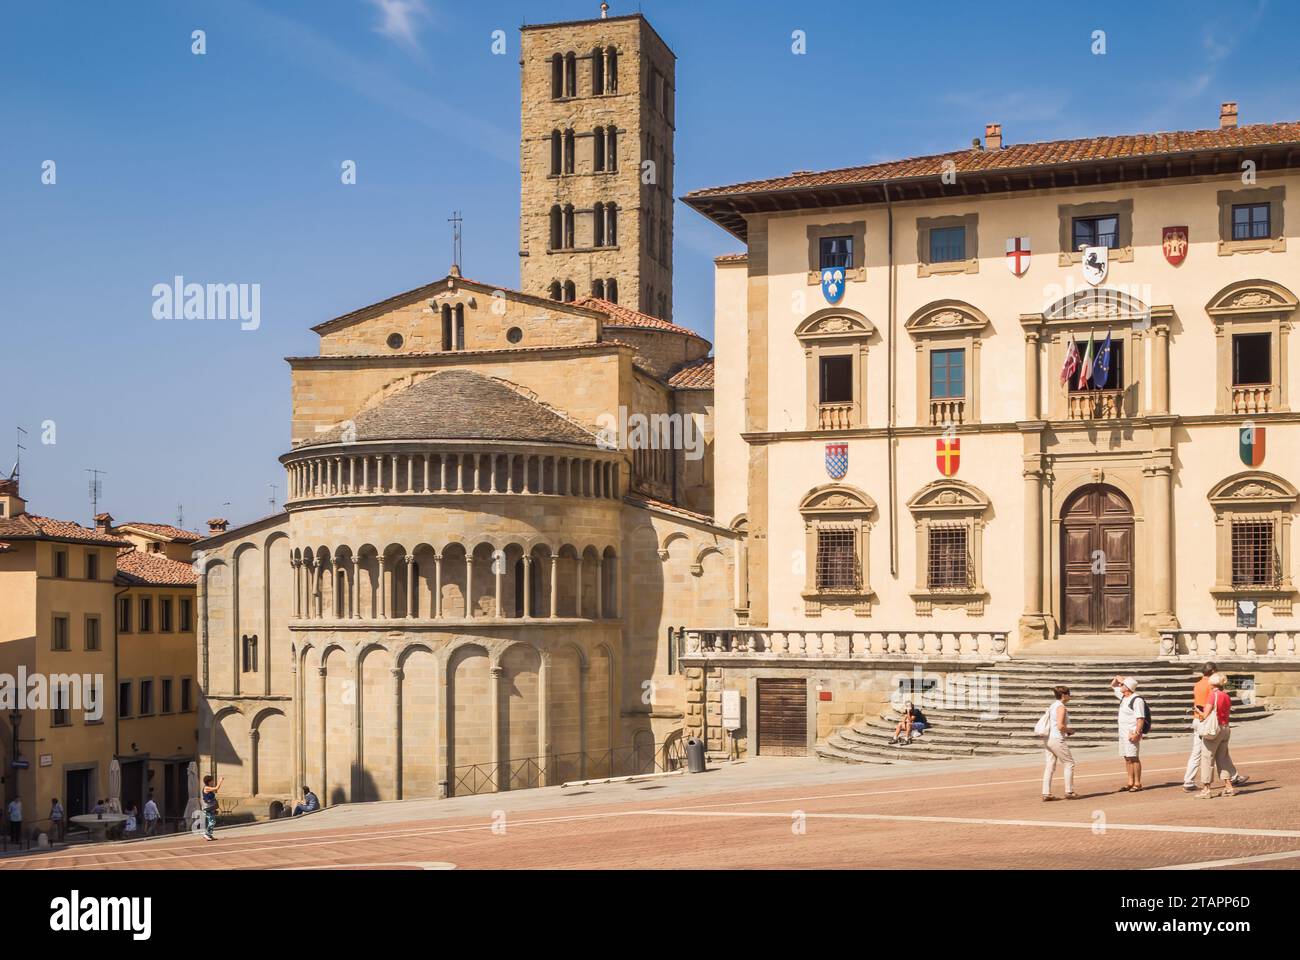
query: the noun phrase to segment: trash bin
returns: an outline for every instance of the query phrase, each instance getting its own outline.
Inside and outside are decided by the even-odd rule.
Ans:
[[[705,772],[706,768],[705,757],[705,745],[702,740],[695,738],[688,738],[685,744],[688,768],[688,772],[693,774]]]

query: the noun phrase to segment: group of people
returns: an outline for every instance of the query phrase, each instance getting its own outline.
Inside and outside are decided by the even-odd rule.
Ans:
[[[1200,783],[1199,798],[1213,798],[1216,779],[1223,783],[1222,796],[1234,796],[1236,787],[1248,781],[1249,777],[1236,771],[1229,753],[1231,698],[1226,691],[1227,678],[1212,661],[1203,666],[1201,680],[1194,686],[1192,711],[1192,744],[1183,784],[1185,791],[1196,792]],[[1139,792],[1143,790],[1140,753],[1142,741],[1151,730],[1151,711],[1145,700],[1137,694],[1139,683],[1136,678],[1115,676],[1109,685],[1120,702],[1117,721],[1120,753],[1125,762],[1126,782],[1119,792]],[[1078,799],[1073,786],[1075,762],[1067,740],[1076,731],[1069,725],[1068,704],[1072,695],[1066,685],[1053,687],[1054,699],[1034,729],[1044,742],[1045,764],[1042,787],[1042,801],[1059,800],[1052,792],[1052,782],[1058,763],[1062,766],[1066,799]]]

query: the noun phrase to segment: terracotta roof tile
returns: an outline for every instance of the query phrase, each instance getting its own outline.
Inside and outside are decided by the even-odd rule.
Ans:
[[[670,375],[667,380],[668,385],[678,389],[714,389],[714,372],[715,366],[713,357],[706,357],[684,365]]]
[[[167,524],[140,522],[130,522],[117,525],[119,529],[130,528],[139,530],[180,543],[186,543],[195,542],[202,539],[202,535]]]
[[[689,329],[612,302],[594,297],[583,297],[575,301],[576,305],[604,313],[607,317],[606,327],[629,327],[660,330],[702,339],[699,334]]]
[[[624,500],[631,505],[644,507],[682,516],[693,521],[713,526],[717,525],[713,517],[708,515],[691,511],[667,502],[637,494],[625,496]]]
[[[197,578],[191,565],[171,559],[160,553],[144,553],[132,547],[119,550],[117,557],[118,581],[130,585],[157,585],[190,586],[197,584]]]
[[[802,172],[780,177],[696,190],[686,196],[687,201],[742,194],[823,186],[835,186],[943,174],[946,162],[951,161],[957,173],[998,171],[1111,159],[1154,157],[1205,150],[1222,150],[1243,147],[1300,144],[1300,121],[1223,128],[1072,139],[1008,145],[999,150],[969,149],[818,172]]]
[[[748,260],[748,254],[743,252],[720,255],[714,258],[714,263],[727,263],[744,262]]]
[[[103,546],[129,546],[128,541],[115,536],[103,534],[91,528],[87,528],[72,522],[57,520],[27,513],[12,517],[0,519],[0,535],[11,540],[39,540],[70,541]]]

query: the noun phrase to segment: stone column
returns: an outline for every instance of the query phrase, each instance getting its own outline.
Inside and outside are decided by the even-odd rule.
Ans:
[[[495,616],[499,619],[504,617],[503,604],[503,583],[505,563],[504,551],[500,551],[500,555],[494,554],[492,562],[493,566],[495,593]]]
[[[249,751],[250,761],[249,766],[251,793],[255,797],[258,793],[258,753],[260,737],[260,731],[255,728],[249,730]]]
[[[583,616],[583,585],[584,563],[583,557],[579,555],[576,562],[576,607],[575,614],[580,620]]]
[[[365,455],[362,459],[362,489],[364,493],[369,493],[371,489],[370,484],[369,466],[370,460],[370,455]]]
[[[395,705],[395,712],[393,728],[394,734],[394,798],[399,800],[403,799],[403,771],[402,764],[403,724],[402,696],[404,673],[400,667],[393,667],[391,671],[393,687],[393,701]]]
[[[465,559],[466,567],[465,610],[465,615],[466,619],[473,619],[472,597],[473,575],[474,570],[473,561],[473,555],[471,550],[467,549]]]
[[[328,772],[327,761],[327,712],[326,707],[328,691],[327,686],[327,667],[322,665],[317,668],[317,674],[320,679],[320,692],[319,727],[320,745],[319,749],[320,759],[320,772],[321,782],[319,788],[321,792],[318,796],[326,796]]]
[[[1041,415],[1041,391],[1039,355],[1040,337],[1037,331],[1025,330],[1026,407],[1025,416],[1027,420],[1038,420]]]
[[[291,567],[293,571],[294,589],[294,618],[301,618],[302,583],[301,569],[301,561],[297,559],[290,559]]]
[[[579,779],[587,779],[587,732],[588,728],[586,694],[588,681],[589,663],[584,652],[583,656],[579,660],[578,703],[579,707],[579,762],[580,766]]]
[[[532,571],[533,561],[531,556],[525,555],[523,558],[523,615],[525,619],[533,617],[532,602]]]
[[[1149,630],[1154,633],[1160,630],[1178,629],[1179,624],[1173,608],[1173,571],[1174,561],[1172,520],[1172,463],[1163,458],[1144,468],[1150,524],[1148,538],[1151,560],[1149,578],[1151,592]]]
[[[542,758],[539,767],[539,786],[549,786],[554,773],[551,767],[552,751],[551,751],[549,718],[551,697],[550,684],[551,672],[550,665],[551,655],[547,652],[541,652],[539,656],[538,690],[539,694],[538,731],[539,754]]]
[[[1022,474],[1024,481],[1024,537],[1022,550],[1024,575],[1023,590],[1023,610],[1019,625],[1021,644],[1045,641],[1051,633],[1043,607],[1044,562],[1043,539],[1043,490],[1044,472],[1041,454],[1026,454]]]
[[[596,606],[595,619],[604,619],[604,586],[603,582],[605,562],[603,558],[598,558],[596,562],[596,591],[595,602]]]
[[[1154,329],[1155,339],[1153,346],[1153,360],[1154,372],[1153,381],[1152,414],[1169,414],[1169,330],[1167,324],[1157,324]]]
[[[502,734],[500,710],[501,682],[504,672],[500,665],[491,667],[490,698],[490,720],[491,736],[490,753],[495,782],[499,792],[508,785],[508,772],[503,769],[501,754],[501,738]]]
[[[554,619],[558,616],[558,562],[559,558],[558,554],[553,552],[550,558],[551,562],[550,567],[550,603],[549,618]]]
[[[385,558],[381,553],[377,558],[377,575],[378,615],[380,619],[388,619],[387,598],[387,592],[385,580]]]
[[[415,559],[413,555],[405,556],[407,588],[406,593],[406,618],[412,620],[415,616],[416,605],[415,600],[416,576]]]
[[[442,584],[442,558],[440,554],[434,554],[435,571],[434,584],[434,596],[431,608],[435,619],[441,619],[443,615],[441,590]]]
[[[359,578],[361,570],[360,558],[354,555],[351,560],[351,583],[350,596],[351,618],[355,620],[360,618],[359,600]]]

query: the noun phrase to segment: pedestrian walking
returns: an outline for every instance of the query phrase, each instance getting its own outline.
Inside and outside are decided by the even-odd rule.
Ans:
[[[20,797],[15,797],[9,804],[7,810],[9,825],[9,835],[11,841],[17,843],[21,841],[22,819],[23,819],[22,802]]]
[[[52,840],[62,840],[64,835],[64,826],[65,814],[64,809],[57,798],[53,798],[51,802],[51,807],[49,817],[51,824],[51,828]]]
[[[1140,751],[1141,741],[1147,730],[1147,708],[1144,700],[1137,695],[1138,682],[1135,677],[1114,677],[1110,684],[1120,702],[1118,714],[1118,729],[1120,754],[1125,760],[1126,784],[1120,792],[1138,792],[1142,791]]]
[[[217,795],[224,781],[224,777],[214,780],[213,775],[204,775],[202,790],[202,806],[204,818],[204,827],[205,839],[209,841],[215,840],[214,832],[217,820],[218,800]]]
[[[158,807],[154,798],[154,792],[151,788],[143,810],[143,816],[145,828],[144,832],[146,836],[152,836],[156,833],[160,817],[160,812]]]
[[[1044,736],[1045,760],[1042,793],[1043,802],[1059,799],[1052,794],[1052,781],[1058,761],[1063,767],[1065,796],[1067,800],[1077,799],[1073,784],[1075,763],[1066,739],[1075,732],[1069,725],[1067,705],[1071,697],[1069,687],[1057,684],[1053,689],[1055,699],[1039,722],[1042,730],[1040,735]]]
[[[1219,671],[1216,662],[1210,661],[1204,664],[1201,670],[1202,677],[1195,685],[1193,691],[1193,702],[1191,722],[1191,739],[1190,750],[1184,777],[1183,789],[1190,793],[1199,790],[1199,772],[1203,745],[1199,731],[1200,722],[1196,717],[1196,711],[1204,711],[1212,689],[1209,678]],[[1242,781],[1238,778],[1233,781],[1238,786]]]
[[[1244,775],[1238,775],[1229,753],[1231,699],[1225,689],[1227,681],[1225,675],[1217,672],[1208,678],[1211,690],[1205,706],[1195,712],[1202,746],[1200,761],[1200,779],[1203,791],[1197,796],[1203,799],[1214,798],[1211,787],[1216,769],[1224,785],[1222,796],[1235,796],[1234,784],[1246,783],[1249,778]]]

